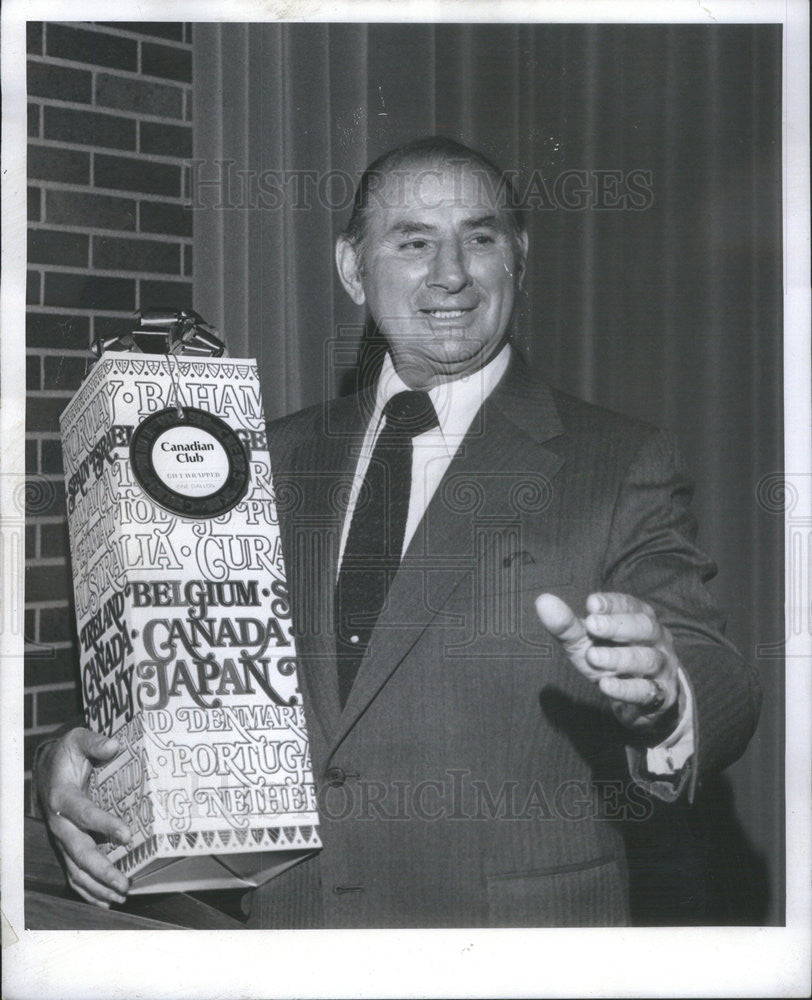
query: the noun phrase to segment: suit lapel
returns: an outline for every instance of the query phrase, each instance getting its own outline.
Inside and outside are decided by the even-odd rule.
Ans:
[[[296,632],[297,651],[300,662],[300,683],[312,708],[311,716],[329,742],[338,722],[340,712],[337,685],[333,607],[338,551],[345,506],[369,415],[363,397],[354,396],[336,402],[324,408],[306,443],[297,447],[276,484]]]
[[[517,505],[517,489],[542,486],[556,474],[563,459],[541,443],[559,435],[563,429],[553,400],[545,384],[535,381],[518,359],[514,360],[500,383],[482,407],[441,482],[408,549],[390,589],[386,608],[382,611],[335,733],[334,746],[346,735],[432,621],[442,615],[442,607],[465,576],[474,573],[477,562],[475,524],[478,516],[493,511],[500,517]]]

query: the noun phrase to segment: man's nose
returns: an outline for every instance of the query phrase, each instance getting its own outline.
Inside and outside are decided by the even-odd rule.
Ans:
[[[460,291],[470,283],[471,279],[469,275],[461,245],[456,241],[445,241],[440,243],[432,262],[427,280],[430,287],[440,288],[452,293]]]

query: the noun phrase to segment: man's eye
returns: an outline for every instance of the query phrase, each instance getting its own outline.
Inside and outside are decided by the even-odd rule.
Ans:
[[[495,239],[491,234],[477,234],[472,237],[471,242],[478,246],[491,245],[495,243]]]
[[[426,240],[420,239],[416,239],[405,242],[400,245],[400,249],[408,250],[413,249],[419,250],[424,248],[428,245]]]

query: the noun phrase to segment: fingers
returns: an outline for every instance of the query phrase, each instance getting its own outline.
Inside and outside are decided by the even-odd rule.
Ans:
[[[76,728],[66,734],[65,741],[68,748],[77,752],[83,757],[95,763],[105,763],[113,759],[119,752],[121,748],[118,742],[115,738],[81,728]]]
[[[591,594],[586,601],[587,618],[580,620],[568,605],[552,594],[542,594],[536,601],[536,609],[542,623],[562,644],[570,660],[580,673],[597,684],[602,692],[610,700],[614,713],[622,723],[633,728],[651,728],[676,701],[678,696],[678,667],[670,631],[658,623],[655,612],[646,602],[627,594],[604,592]]]
[[[628,594],[612,592],[597,592],[588,596],[586,603],[586,611],[590,614],[642,613],[654,617],[654,613],[650,605],[640,599]]]
[[[101,853],[92,837],[78,829],[63,816],[56,816],[51,825],[52,832],[63,854],[67,873],[72,886],[80,892],[80,887],[97,898],[112,902],[123,902],[129,887],[128,879]]]
[[[658,713],[668,708],[674,700],[660,684],[647,677],[622,678],[612,674],[607,674],[600,679],[598,684],[602,692],[612,700],[637,708],[640,714],[646,715]]]
[[[64,818],[80,829],[101,834],[120,844],[128,843],[131,838],[130,830],[122,820],[96,807],[85,792],[92,761],[101,762],[112,759],[120,750],[117,740],[77,727],[48,748],[38,772],[38,792],[50,827],[54,830],[56,818]]]
[[[592,642],[582,622],[567,604],[553,594],[542,594],[536,599],[535,606],[540,619],[545,628],[561,643],[570,661],[588,680],[595,681],[601,673],[593,668],[587,658]]]
[[[559,640],[573,665],[588,679],[598,682],[603,693],[614,700],[644,710],[645,706],[653,704],[652,695],[661,691],[660,680],[665,685],[666,701],[671,704],[676,683],[676,674],[670,667],[671,640],[668,631],[659,624],[650,606],[632,595],[608,592],[591,594],[586,601],[587,617],[582,621],[567,604],[553,594],[541,594],[536,601],[536,609],[542,623],[553,636]]]
[[[97,807],[85,793],[92,763],[104,763],[114,758],[120,750],[117,740],[77,727],[46,749],[38,775],[38,789],[48,825],[72,888],[86,900],[106,907],[125,900],[130,882],[112,864],[99,849],[91,833],[103,836],[114,843],[127,844],[133,836],[126,824],[119,818]]]
[[[553,594],[542,594],[537,598],[535,603],[537,612],[542,623],[548,631],[562,642],[568,651],[589,644],[589,640],[583,624],[568,605]]]
[[[591,646],[586,655],[588,663],[598,670],[621,675],[648,677],[658,673],[664,668],[666,656],[662,649],[652,646]]]
[[[99,905],[108,909],[112,903],[122,903],[126,902],[126,896],[101,883],[77,866],[69,856],[64,857],[67,880],[72,889],[89,902]]]
[[[646,612],[621,612],[608,614],[589,614],[583,623],[590,635],[597,639],[619,643],[635,643],[654,644],[662,639],[662,630],[656,619]]]
[[[543,625],[563,643],[568,652],[588,647],[591,638],[620,643],[656,643],[662,638],[662,631],[650,606],[644,602],[630,595],[615,593],[594,593],[589,596],[586,603],[588,615],[582,622],[567,604],[553,594],[541,594],[536,601],[536,610]]]
[[[85,795],[72,791],[66,791],[53,800],[59,805],[54,811],[55,817],[69,822],[81,830],[101,834],[116,844],[128,844],[133,834],[124,822],[117,817],[99,808]],[[56,823],[50,822],[53,829]]]

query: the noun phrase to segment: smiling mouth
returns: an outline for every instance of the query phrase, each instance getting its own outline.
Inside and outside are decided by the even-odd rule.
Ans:
[[[426,314],[437,319],[453,319],[460,318],[473,310],[473,307],[463,309],[427,309],[421,310]]]

